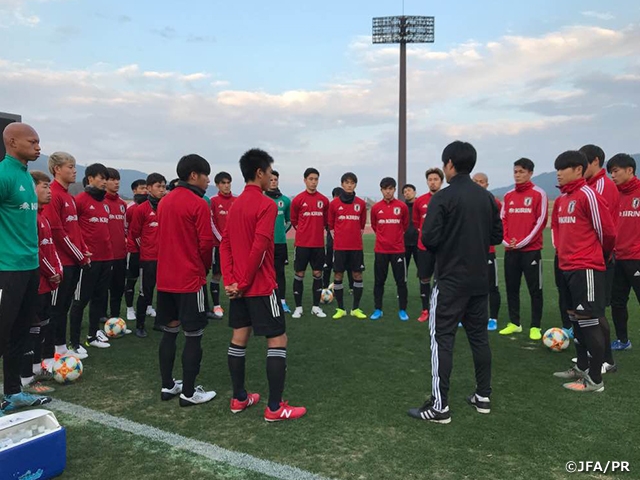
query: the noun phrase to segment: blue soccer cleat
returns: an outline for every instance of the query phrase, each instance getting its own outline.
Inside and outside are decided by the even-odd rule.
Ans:
[[[409,317],[406,311],[404,310],[400,310],[398,314],[400,320],[404,322],[409,320]]]
[[[620,351],[624,350],[628,350],[632,348],[632,345],[630,339],[626,342],[622,342],[619,340],[615,340],[615,341],[611,343],[611,349],[614,350]]]
[[[2,404],[2,410],[6,413],[10,413],[21,408],[44,405],[52,401],[51,397],[36,395],[25,392],[20,392],[20,393],[9,395],[5,395],[5,400]]]
[[[383,311],[379,309],[376,309],[372,314],[370,317],[371,320],[379,320],[383,315]]]
[[[284,313],[291,313],[291,311],[289,307],[285,301],[282,301],[282,306]]]
[[[565,334],[567,335],[570,340],[574,339],[573,327],[567,329],[563,327],[562,329]]]
[[[495,319],[489,319],[488,324],[487,330],[489,331],[493,331],[497,330],[497,320]]]

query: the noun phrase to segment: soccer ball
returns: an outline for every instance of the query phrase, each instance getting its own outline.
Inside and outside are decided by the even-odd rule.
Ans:
[[[334,295],[332,290],[330,289],[323,289],[320,296],[320,300],[322,304],[329,304],[333,301]]]
[[[53,377],[58,383],[65,384],[71,383],[79,379],[83,372],[83,366],[81,361],[77,358],[68,354],[67,356],[63,356],[54,362],[52,369]]]
[[[104,331],[107,336],[111,338],[115,338],[123,336],[126,329],[126,322],[121,318],[114,318],[107,319],[104,326]]]
[[[567,348],[570,344],[570,340],[566,333],[560,328],[554,327],[547,330],[544,334],[542,339],[545,346],[546,346],[553,351],[559,352]]]

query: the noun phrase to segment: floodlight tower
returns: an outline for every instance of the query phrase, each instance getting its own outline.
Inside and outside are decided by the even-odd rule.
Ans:
[[[399,141],[398,164],[398,196],[401,197],[401,188],[406,182],[406,139],[407,135],[406,126],[406,47],[407,43],[434,43],[434,31],[435,17],[427,16],[404,16],[379,17],[373,18],[372,31],[372,38],[373,44],[400,44],[399,113]]]

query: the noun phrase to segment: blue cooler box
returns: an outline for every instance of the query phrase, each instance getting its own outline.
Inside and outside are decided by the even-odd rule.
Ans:
[[[0,417],[0,480],[45,480],[61,475],[66,467],[66,431],[59,423],[52,412],[42,409],[35,409]]]

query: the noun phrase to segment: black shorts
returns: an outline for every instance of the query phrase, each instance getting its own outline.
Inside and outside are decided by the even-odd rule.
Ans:
[[[294,272],[304,272],[309,264],[313,271],[322,271],[325,261],[325,251],[323,247],[316,247],[318,248],[296,246],[294,249]]]
[[[49,323],[50,317],[52,298],[52,292],[46,292],[48,293],[38,294],[35,310],[35,314],[32,320],[32,326],[42,325],[48,323]]]
[[[208,322],[206,314],[205,299],[206,294],[203,286],[198,292],[188,293],[174,293],[158,291],[157,296],[157,316],[155,322],[157,326],[167,326],[171,321],[180,321],[183,332],[194,332],[205,328]]]
[[[211,270],[213,275],[216,275],[221,274],[220,253],[220,247],[214,247],[213,250],[212,266]]]
[[[417,274],[418,278],[423,279],[428,279],[432,277],[434,273],[436,260],[435,253],[425,250],[418,249],[417,256]]]
[[[605,316],[606,293],[605,289],[606,279],[606,273],[603,271],[590,270],[581,270],[563,271],[561,284],[559,287],[567,300],[567,305],[569,309],[574,311],[577,316],[589,318],[599,318]]]
[[[288,259],[288,248],[287,244],[274,244],[274,262],[276,266],[281,265],[285,265],[285,266],[289,264]]]
[[[365,270],[364,259],[364,255],[362,250],[334,250],[333,261],[333,270],[337,273],[342,273],[346,271],[355,272],[362,272]]]
[[[229,310],[229,326],[234,329],[252,327],[253,331],[256,336],[264,336],[268,338],[276,337],[282,335],[286,332],[284,314],[281,306],[281,302],[275,289],[270,296],[246,297],[231,300]]]
[[[140,271],[140,253],[127,253],[127,278],[138,278]]]

